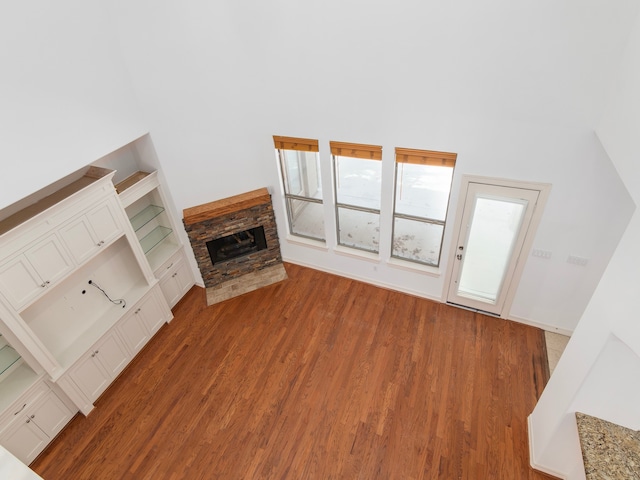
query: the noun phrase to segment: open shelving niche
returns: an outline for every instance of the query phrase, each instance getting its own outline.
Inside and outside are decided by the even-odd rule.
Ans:
[[[4,336],[0,334],[0,413],[10,405],[25,391],[37,382],[42,376],[35,373],[7,340]]]
[[[161,193],[157,172],[143,172],[139,171],[117,184],[116,189],[145,255],[152,270],[156,272],[160,266],[181,248],[181,244],[178,239],[168,212],[165,210],[166,200]]]
[[[126,311],[143,297],[149,291],[149,285],[140,269],[124,235],[104,250],[100,255],[78,269],[69,277],[52,288],[52,294],[31,305],[20,313],[23,319],[64,370],[68,369],[77,360],[103,335],[116,324]]]

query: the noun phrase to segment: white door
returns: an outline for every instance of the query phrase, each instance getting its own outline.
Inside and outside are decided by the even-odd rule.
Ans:
[[[508,182],[500,181],[501,185],[468,181],[465,185],[465,194],[459,206],[458,215],[461,219],[456,233],[447,298],[447,302],[457,305],[501,316],[509,294],[513,297],[518,279],[516,272],[522,272],[524,258],[518,263],[522,255],[526,255],[525,240],[530,245],[543,202],[539,202],[543,187],[522,188],[517,186],[508,186]]]

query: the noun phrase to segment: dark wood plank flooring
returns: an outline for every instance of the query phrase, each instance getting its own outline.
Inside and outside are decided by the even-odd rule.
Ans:
[[[194,287],[174,310],[175,320],[164,326],[102,397],[89,417],[77,416],[30,467],[47,480],[113,479],[551,479],[529,467],[526,421],[549,376],[542,330],[462,310],[287,263],[289,280],[207,308],[204,290]]]

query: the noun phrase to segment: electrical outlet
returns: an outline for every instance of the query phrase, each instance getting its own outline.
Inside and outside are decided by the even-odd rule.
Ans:
[[[580,266],[586,266],[588,262],[587,258],[571,255],[569,255],[567,259],[567,263],[568,263]]]
[[[532,256],[545,259],[550,259],[552,255],[552,253],[553,252],[539,249],[533,249],[532,254]]]

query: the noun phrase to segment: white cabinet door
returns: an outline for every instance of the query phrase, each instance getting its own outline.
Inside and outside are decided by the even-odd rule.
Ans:
[[[160,282],[161,288],[167,302],[172,309],[193,285],[192,277],[185,262],[181,260],[174,264],[170,270],[165,274]]]
[[[71,222],[59,231],[65,244],[79,265],[88,259],[122,232],[122,229],[114,211],[113,205],[109,202],[105,201],[93,210]]]
[[[130,357],[122,341],[116,336],[115,332],[111,332],[111,333],[102,338],[94,350],[95,356],[111,377],[113,379],[125,368],[129,361]]]
[[[43,450],[48,443],[50,439],[29,417],[21,417],[5,431],[0,439],[0,443],[17,458],[27,465]]]
[[[45,396],[38,400],[27,412],[28,417],[47,435],[52,438],[59,433],[62,429],[71,419],[75,412],[71,411],[67,406],[53,391],[49,391]]]
[[[108,201],[103,203],[88,213],[87,216],[99,242],[106,244],[120,235],[123,231],[119,221],[115,212],[115,208],[112,202]]]
[[[161,306],[158,302],[158,300],[154,294],[151,294],[143,301],[137,314],[142,317],[142,319],[152,336],[166,321],[166,317]]]
[[[57,236],[53,233],[50,237],[36,245],[25,252],[26,257],[47,285],[52,284],[63,277],[74,268],[74,264],[65,252]]]
[[[93,353],[83,358],[81,362],[77,364],[69,374],[70,377],[86,397],[93,401],[107,388],[110,383],[110,377],[101,365],[95,358],[95,354]]]
[[[105,335],[78,364],[72,368],[69,374],[70,377],[86,397],[93,401],[99,397],[109,385],[114,378],[121,372],[128,363],[129,357],[125,347],[117,337],[114,331]]]
[[[43,293],[47,288],[62,278],[75,267],[72,260],[68,257],[56,235],[52,234],[34,246],[0,266],[0,288],[14,308],[18,310]]]
[[[93,255],[101,246],[92,231],[91,226],[86,216],[82,216],[61,229],[60,233],[63,240],[68,249],[78,264],[82,263]]]
[[[118,329],[125,342],[133,355],[139,352],[154,334],[167,320],[167,316],[162,306],[159,302],[162,300],[156,292],[152,291],[141,301],[136,306],[119,324]]]
[[[129,313],[121,322],[118,328],[125,342],[133,355],[140,351],[150,338],[149,332],[140,315],[136,313],[139,308],[137,310]]]

